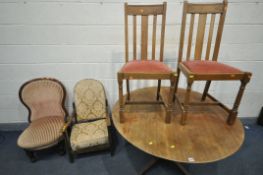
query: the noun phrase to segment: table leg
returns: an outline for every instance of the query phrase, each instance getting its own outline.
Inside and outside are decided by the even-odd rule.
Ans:
[[[147,163],[143,168],[138,174],[141,175],[145,175],[148,170],[152,168],[155,164],[157,164],[160,159],[156,158],[153,158],[148,162]],[[184,175],[191,175],[189,171],[181,164],[176,162],[174,162],[175,164]]]
[[[176,165],[184,175],[190,175],[190,173],[182,164],[175,162]]]
[[[138,174],[141,175],[145,175],[146,172],[156,164],[159,160],[158,158],[154,158],[148,162],[147,163],[143,168]]]

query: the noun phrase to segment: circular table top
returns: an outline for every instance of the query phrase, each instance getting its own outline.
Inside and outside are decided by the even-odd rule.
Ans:
[[[120,134],[130,143],[141,150],[151,155],[172,161],[190,163],[203,163],[212,162],[223,159],[235,153],[241,146],[244,140],[244,130],[242,124],[238,118],[234,124],[230,126],[226,122],[227,113],[224,110],[217,106],[208,106],[190,107],[186,125],[180,125],[181,112],[176,102],[174,105],[174,111],[172,116],[172,120],[170,124],[165,124],[165,110],[163,105],[153,104],[149,105],[126,105],[124,115],[125,123],[119,123],[119,105],[117,101],[113,108],[113,123]],[[131,100],[154,100],[156,93],[156,87],[149,88],[139,89],[138,90],[131,92]],[[191,97],[191,101],[200,101],[202,95],[196,92],[192,92]],[[161,92],[162,96],[167,96],[168,92],[168,88],[162,88]],[[180,89],[177,94],[178,98],[183,98],[184,90]]]

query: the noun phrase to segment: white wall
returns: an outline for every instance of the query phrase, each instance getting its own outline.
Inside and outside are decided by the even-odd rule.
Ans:
[[[68,96],[66,104],[67,108],[71,110],[73,85],[79,80],[85,78],[95,78],[104,82],[112,106],[116,102],[117,96],[117,90],[116,73],[123,63],[124,49],[123,0],[117,0],[28,0],[0,0],[0,7],[0,123],[27,122],[27,111],[18,99],[18,91],[21,84],[30,79],[43,76],[55,77],[63,82],[68,92]],[[240,117],[256,117],[263,103],[263,76],[261,68],[263,68],[263,60],[262,56],[263,46],[263,0],[230,0],[220,53],[220,60],[245,70],[253,72],[253,77],[246,90],[240,109]],[[182,4],[182,0],[168,0],[166,40],[165,45],[165,60],[171,67],[176,68]],[[233,94],[238,87],[239,83],[216,83],[212,85],[211,91],[222,100],[230,104],[233,100]],[[139,3],[144,2],[163,2],[159,0],[131,0],[127,2]],[[146,83],[133,83],[133,89],[146,85]],[[200,89],[201,85],[196,83],[195,89]],[[156,83],[151,81],[148,85],[153,85]],[[182,80],[180,86],[185,85]]]

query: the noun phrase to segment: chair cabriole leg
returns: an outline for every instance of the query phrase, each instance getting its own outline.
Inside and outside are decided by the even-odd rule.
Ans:
[[[37,160],[36,156],[34,152],[29,150],[25,150],[25,152],[29,158],[32,163],[36,162]]]
[[[57,153],[62,156],[66,153],[65,145],[65,141],[63,140],[59,142],[56,148],[57,149]]]
[[[109,141],[110,146],[109,144],[110,154],[112,157],[114,154],[114,149],[115,147],[113,137],[114,134],[113,127],[112,125],[108,126]]]
[[[71,149],[69,137],[67,129],[63,134],[64,136],[65,143],[66,151],[68,154],[69,159],[70,163],[73,163],[74,162],[74,158],[73,153]]]

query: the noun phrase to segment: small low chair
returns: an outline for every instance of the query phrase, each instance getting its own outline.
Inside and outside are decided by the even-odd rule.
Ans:
[[[70,162],[74,162],[74,158],[77,153],[81,153],[105,149],[109,148],[111,152],[111,156],[113,153],[111,135],[111,129],[110,112],[108,108],[108,103],[106,97],[105,91],[102,83],[96,80],[90,79],[80,80],[75,86],[74,89],[74,101],[73,105],[74,109],[73,119],[71,125],[72,127],[70,137],[68,138],[69,154]]]
[[[131,100],[130,93],[129,80],[140,80],[144,79],[147,80],[151,79],[154,80],[158,80],[158,84],[157,91],[156,101],[152,101],[152,103],[160,104],[164,104],[166,108],[166,115],[165,122],[169,124],[171,120],[172,102],[172,98],[174,90],[176,75],[167,65],[163,63],[164,41],[165,30],[166,10],[166,1],[162,4],[154,5],[129,5],[125,2],[125,64],[118,73],[119,98],[120,112],[119,110],[120,118],[120,123],[123,123],[125,121],[124,116],[124,109],[125,105],[132,104],[148,104],[151,102],[147,102]],[[163,102],[160,96],[161,80],[170,80],[171,83],[170,94],[166,103]],[[129,60],[129,36],[128,31],[129,27],[128,23],[129,21],[129,17],[132,17],[132,25],[133,33],[132,31],[133,41],[133,56],[132,60]],[[157,36],[157,21],[159,15],[161,18],[160,41],[159,57],[156,59],[156,38],[159,39]],[[148,33],[149,25],[149,21],[152,17],[152,27],[151,50],[152,54],[148,57],[148,39],[149,31]],[[140,58],[138,61],[137,54],[137,37],[139,20],[141,21],[140,30]],[[126,100],[123,99],[123,81],[126,80],[127,96]]]
[[[44,149],[49,148],[62,142],[64,138],[61,131],[65,123],[64,121],[66,117],[66,111],[64,107],[65,96],[66,94],[65,90],[62,84],[57,80],[50,78],[40,78],[38,79],[34,79],[23,84],[20,89],[19,94],[21,102],[25,105],[29,112],[29,118],[28,116],[29,125],[22,133],[19,137],[17,142],[18,146],[24,149],[32,162],[34,162],[37,160],[35,154],[36,151]],[[64,153],[64,146],[63,143],[61,148]]]
[[[232,66],[217,62],[223,29],[227,8],[227,1],[225,0],[221,3],[215,3],[201,4],[184,2],[183,10],[181,31],[179,51],[177,72],[178,74],[178,78],[176,84],[176,92],[181,71],[186,76],[187,82],[187,88],[183,104],[179,101],[183,114],[182,112],[181,124],[185,124],[187,119],[187,115],[190,105],[218,105],[228,112],[227,124],[231,125],[234,123],[238,113],[238,109],[246,85],[249,81],[252,74],[249,72],[245,72]],[[232,80],[237,80],[241,82],[241,85],[238,92],[232,109],[230,109],[225,105],[217,100],[217,99],[208,93],[209,88],[212,80],[225,80],[223,81]],[[194,81],[207,81],[202,95],[201,102],[194,103],[190,101],[191,88]],[[185,54],[183,54],[185,37],[187,16],[189,16],[190,21],[187,47]],[[205,32],[207,31],[207,37],[206,50],[205,54],[202,54],[204,44]],[[197,31],[194,32],[195,20],[198,16]],[[209,30],[206,29],[206,21],[210,19]],[[195,43],[191,41],[195,32],[196,34],[196,38]],[[215,24],[218,24],[217,32],[214,32],[214,28]],[[206,97],[208,97],[214,102],[206,102]],[[194,54],[191,54],[192,45],[195,48]],[[213,54],[209,54],[212,49],[214,45]],[[183,62],[183,55],[187,58]],[[174,96],[174,100],[179,99]],[[193,55],[194,59],[190,60]],[[218,19],[218,23],[216,23],[216,19]],[[212,56],[211,60],[208,59]],[[216,34],[214,39],[214,33]]]

